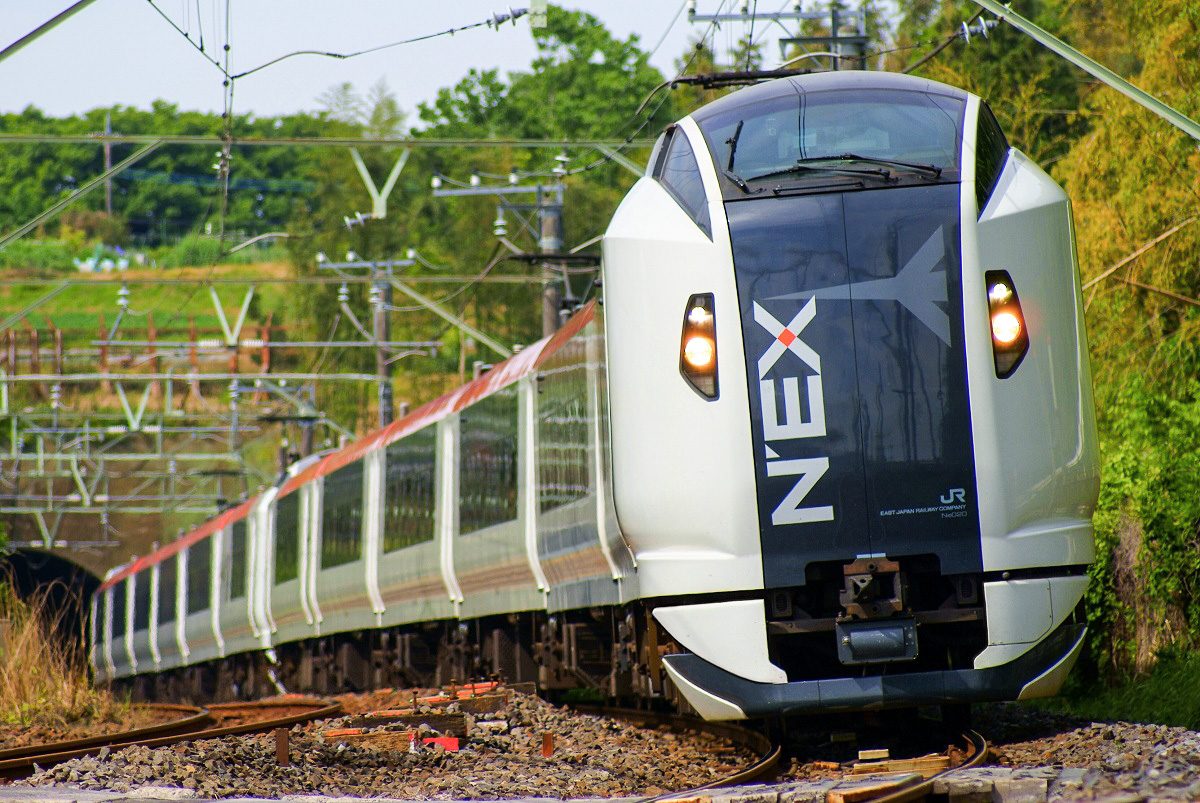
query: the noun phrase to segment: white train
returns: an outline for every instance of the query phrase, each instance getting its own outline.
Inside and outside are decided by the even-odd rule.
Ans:
[[[109,575],[93,601],[92,660],[97,676],[194,696],[249,694],[266,687],[324,690],[502,675],[552,688],[591,686],[613,696],[677,696],[710,719],[1044,696],[1057,692],[1080,650],[1098,471],[1093,406],[1069,199],[1047,175],[1008,143],[987,106],[973,95],[923,79],[875,72],[844,72],[780,79],[732,93],[670,127],[609,225],[603,248],[603,304],[582,307],[564,328],[471,383],[344,449],[294,467],[290,479]]]

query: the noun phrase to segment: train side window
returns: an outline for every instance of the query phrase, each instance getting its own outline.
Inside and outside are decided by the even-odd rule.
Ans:
[[[203,539],[189,548],[188,557],[187,610],[189,614],[200,611],[206,610],[210,607],[209,590],[209,577],[211,569],[212,545],[211,539]]]
[[[228,598],[232,600],[244,597],[246,589],[246,537],[247,527],[245,519],[232,524],[229,545]]]
[[[126,600],[128,581],[122,581],[113,586],[113,599],[111,628],[113,639],[124,638],[126,626]]]
[[[158,595],[158,622],[160,626],[175,619],[177,584],[177,561],[175,557],[170,557],[160,562],[160,569]]]
[[[459,533],[463,535],[517,518],[518,428],[517,386],[509,386],[464,409],[460,417],[460,488]]]
[[[328,568],[356,561],[361,557],[361,544],[363,493],[363,476],[362,461],[349,464],[325,477],[322,499],[321,568]]]
[[[299,574],[299,536],[300,524],[299,503],[301,492],[297,490],[278,500],[276,504],[275,523],[274,579],[276,584],[297,578]]]
[[[151,572],[147,570],[130,577],[135,584],[134,589],[134,624],[133,628],[135,632],[148,629],[150,622],[150,580]]]
[[[978,206],[978,211],[981,215],[993,192],[1007,159],[1009,145],[993,113],[986,104],[981,103],[978,116],[976,148],[976,191]]]
[[[385,482],[383,551],[388,552],[432,540],[434,536],[434,513],[436,474],[436,427],[431,425],[408,435],[387,447],[385,454]]]
[[[656,140],[647,163],[646,174],[647,175],[657,178],[660,158],[663,150],[663,146],[668,136],[674,130],[673,127],[660,134]]]
[[[664,186],[707,237],[712,237],[708,207],[702,179],[694,152],[684,132],[676,128],[670,134],[655,169],[655,178]]]
[[[537,456],[539,508],[543,512],[570,504],[586,497],[592,491],[590,440],[587,373],[589,369],[585,344],[576,338],[553,354],[541,368],[538,386]]]

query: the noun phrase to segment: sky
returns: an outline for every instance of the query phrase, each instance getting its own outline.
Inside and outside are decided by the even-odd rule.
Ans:
[[[220,112],[223,102],[220,73],[155,11],[156,7],[198,41],[202,33],[206,50],[218,56],[224,41],[224,0],[99,0],[0,64],[0,112],[18,111],[31,104],[55,116],[116,104],[146,108],[154,99],[166,99],[185,109]],[[235,82],[234,112],[270,116],[319,108],[316,97],[330,86],[348,81],[364,92],[382,77],[407,112],[459,80],[469,68],[526,69],[535,52],[527,17],[494,30],[482,28],[345,60],[305,56],[294,58]],[[484,20],[507,7],[491,0],[454,0],[433,3],[399,0],[230,0],[232,72],[245,70],[295,49],[353,51]],[[702,28],[689,22],[681,0],[597,0],[583,4],[562,4],[591,11],[618,37],[638,35],[644,48],[658,47],[651,60],[666,75],[675,74],[674,62]],[[73,0],[7,0],[0,14],[0,46],[11,43],[72,4]],[[729,41],[745,32],[742,23],[731,23],[720,34]],[[697,0],[700,13],[715,11],[721,0]],[[771,0],[768,10],[790,6],[792,1]]]

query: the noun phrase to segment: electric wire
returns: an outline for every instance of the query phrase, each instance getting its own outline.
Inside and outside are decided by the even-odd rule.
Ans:
[[[746,40],[746,53],[744,69],[749,72],[754,50],[754,31],[757,14],[757,10],[758,0],[754,0],[753,6],[751,10],[751,14],[749,30]]]
[[[231,76],[236,79],[248,76],[281,62],[295,57],[307,55],[343,60],[444,36],[452,36],[457,33],[485,27],[497,28],[506,21],[514,21],[528,11],[524,9],[513,9],[506,13],[497,13],[485,20],[414,37],[371,47],[347,53],[309,49],[297,50],[277,57],[250,69]]]
[[[660,100],[635,130],[623,139],[622,143],[613,149],[614,154],[621,154],[656,116],[670,95],[664,93]],[[716,20],[711,21],[687,60],[676,73],[676,79],[685,74],[703,49],[703,42],[709,32],[717,27]],[[614,160],[613,156],[606,154],[584,166],[566,171],[568,175],[575,175],[596,169]],[[661,83],[621,127],[624,127],[636,121],[641,112],[657,92],[672,82]],[[727,0],[721,0],[714,16],[721,13]]]
[[[178,33],[211,64],[227,76],[228,74],[218,61],[211,56],[191,38],[190,34],[182,28],[152,0],[147,0],[152,9],[156,12]]]
[[[687,0],[683,0],[679,6],[667,27],[662,33],[654,47],[647,53],[647,58],[652,57],[664,43],[678,21],[687,4]]]

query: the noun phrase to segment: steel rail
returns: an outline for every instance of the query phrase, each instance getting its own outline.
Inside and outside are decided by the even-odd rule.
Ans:
[[[719,736],[728,740],[738,746],[752,750],[757,757],[753,763],[727,775],[710,782],[684,790],[668,792],[658,796],[638,799],[635,803],[696,797],[696,793],[711,789],[742,784],[758,780],[775,771],[782,756],[782,744],[773,741],[764,734],[742,727],[722,722],[709,722],[690,716],[621,708],[612,708],[601,706],[571,706],[573,710],[656,726],[667,726]]]
[[[205,709],[195,728],[167,735],[151,735],[147,738],[140,730],[111,735],[105,743],[62,748],[64,743],[54,743],[40,746],[45,752],[30,753],[21,757],[0,761],[0,778],[19,778],[31,774],[36,766],[43,769],[72,759],[95,754],[104,749],[118,750],[137,745],[151,748],[164,747],[191,741],[241,735],[289,727],[318,719],[334,717],[341,713],[341,704],[315,698],[301,697],[269,700],[250,703],[229,703],[212,705]],[[286,709],[307,708],[308,710],[274,718],[225,726],[205,727],[215,719],[232,718],[236,709],[269,710],[273,708]]]
[[[42,744],[35,744],[0,750],[0,763],[46,753],[68,752],[72,750],[107,746],[120,742],[146,738],[153,738],[192,730],[212,724],[215,720],[205,708],[175,704],[146,704],[143,708],[156,709],[185,715],[179,718],[132,730],[102,735]]]
[[[931,777],[894,791],[870,799],[870,803],[907,803],[928,798],[932,794],[937,780],[944,775],[957,770],[974,768],[983,764],[988,755],[989,747],[984,737],[974,730],[968,729],[962,735],[971,751],[967,760],[963,764],[949,768]]]

